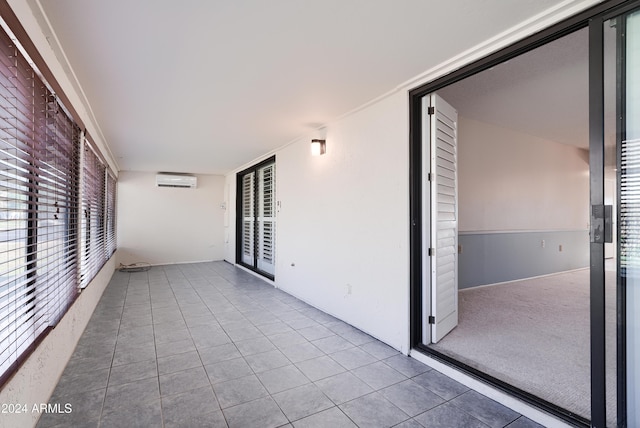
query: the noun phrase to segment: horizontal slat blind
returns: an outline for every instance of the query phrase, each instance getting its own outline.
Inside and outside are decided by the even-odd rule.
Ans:
[[[624,275],[628,272],[635,272],[639,268],[640,254],[640,203],[640,139],[634,140],[623,140],[621,144],[620,205],[619,209],[620,221],[619,227],[620,251],[619,257],[620,265]]]
[[[116,179],[109,170],[106,177],[106,186],[107,190],[106,195],[106,232],[107,246],[106,253],[107,259],[115,252],[116,248]]]
[[[74,300],[77,293],[77,205],[79,165],[78,156],[78,128],[62,109],[55,97],[21,54],[13,41],[4,31],[0,31],[0,362],[0,384],[5,381],[27,351],[48,328],[56,324]]]
[[[87,286],[107,260],[106,247],[105,220],[105,182],[106,170],[105,166],[97,155],[89,142],[85,140],[82,176],[83,189],[82,196],[82,257],[80,273],[80,286],[83,288]]]
[[[16,363],[19,357],[42,331],[42,324],[38,323],[34,296],[35,286],[35,224],[33,220],[36,176],[34,157],[36,150],[36,110],[40,110],[40,125],[43,121],[44,106],[35,107],[35,96],[25,94],[26,88],[18,88],[26,82],[17,77],[29,66],[23,63],[17,55],[17,49],[3,32],[0,37],[2,65],[0,69],[0,86],[2,93],[0,111],[0,161],[2,165],[0,188],[2,219],[0,231],[0,365],[3,373]],[[36,89],[31,75],[31,93]]]
[[[47,306],[47,312],[50,322],[57,323],[75,298],[77,293],[78,229],[78,218],[79,142],[80,130],[66,114],[53,96],[49,96],[47,104],[45,147],[40,153],[41,162],[37,200],[37,252],[36,256],[37,278],[37,295]]]

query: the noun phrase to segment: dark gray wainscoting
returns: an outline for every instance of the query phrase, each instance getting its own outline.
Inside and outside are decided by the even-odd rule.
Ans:
[[[461,251],[459,255],[459,289],[532,277],[581,268],[589,267],[589,230],[562,230],[557,231],[493,232],[459,232],[459,243]]]

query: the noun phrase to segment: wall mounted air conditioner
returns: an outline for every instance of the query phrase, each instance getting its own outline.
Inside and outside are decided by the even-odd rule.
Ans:
[[[175,174],[161,173],[156,174],[156,185],[159,187],[189,188],[196,188],[197,184],[197,177],[190,175]]]

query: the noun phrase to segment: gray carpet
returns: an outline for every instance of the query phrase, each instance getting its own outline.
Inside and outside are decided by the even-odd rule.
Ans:
[[[590,418],[590,355],[589,314],[589,268],[545,277],[503,284],[460,290],[459,295],[459,324],[448,336],[432,347],[484,372],[584,417]],[[615,425],[616,398],[615,341],[615,272],[608,269],[606,293],[607,345],[607,419],[611,425]]]

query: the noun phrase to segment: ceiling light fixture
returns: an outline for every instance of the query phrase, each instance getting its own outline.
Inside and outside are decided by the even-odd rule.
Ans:
[[[326,140],[322,139],[312,139],[311,142],[311,152],[313,156],[317,156],[322,155],[326,153]]]

